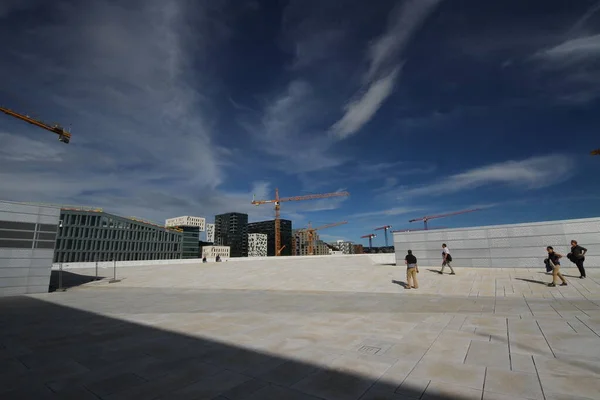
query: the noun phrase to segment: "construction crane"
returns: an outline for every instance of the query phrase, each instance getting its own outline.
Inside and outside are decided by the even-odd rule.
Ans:
[[[409,220],[410,223],[418,221],[423,221],[424,223],[424,230],[428,230],[428,224],[427,224],[429,220],[434,219],[440,218],[472,212],[479,211],[479,209],[472,209],[468,210],[464,210],[450,213],[442,214],[438,215],[426,216],[419,218]]]
[[[380,227],[373,229],[376,231],[380,230],[384,230],[385,240],[385,244],[387,248],[388,246],[388,230],[393,227],[391,225],[387,225],[385,226]]]
[[[307,232],[308,250],[308,255],[314,255],[314,249],[315,231],[342,225],[347,224],[347,221],[341,221],[343,222],[338,222],[324,225],[314,228],[311,227],[310,221],[307,228],[298,230],[301,232]]]
[[[427,229],[421,228],[418,228],[414,229],[396,230],[392,231],[392,233],[405,233],[407,232],[422,231]],[[427,230],[446,229],[448,228],[446,227],[429,227]]]
[[[279,196],[278,187],[275,190],[275,198],[270,200],[254,200],[250,203],[257,206],[264,204],[275,204],[275,255],[279,256],[284,247],[281,247],[280,217],[280,202],[298,201],[318,199],[345,196],[349,196],[349,193],[345,191],[322,194],[315,194],[300,196],[281,198]]]
[[[3,107],[0,107],[0,111],[1,111],[8,115],[24,121],[59,135],[58,140],[66,144],[70,143],[71,134],[66,130],[57,124],[52,125],[52,126],[42,122],[34,119],[26,115],[23,115],[15,112]]]
[[[591,153],[592,156],[596,155],[600,155],[600,147],[599,149],[593,150]]]
[[[369,234],[367,235],[361,236],[361,238],[368,238],[369,240],[369,249],[372,249],[372,240],[375,236],[376,238],[376,234]]]

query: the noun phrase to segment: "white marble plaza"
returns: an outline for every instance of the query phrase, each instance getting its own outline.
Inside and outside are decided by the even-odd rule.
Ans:
[[[455,265],[457,276],[439,275],[436,268],[419,267],[419,289],[404,290],[405,266],[376,265],[365,257],[294,259],[120,268],[117,272],[118,283],[108,283],[113,270],[100,269],[104,279],[52,293],[0,299],[1,347],[0,398],[154,399],[442,399],[515,400],[526,399],[600,399],[600,269],[588,269],[588,279],[580,280],[575,268],[563,268],[569,283],[567,287],[546,287],[551,278],[541,269],[465,269]],[[77,269],[66,274],[93,275],[95,270]]]

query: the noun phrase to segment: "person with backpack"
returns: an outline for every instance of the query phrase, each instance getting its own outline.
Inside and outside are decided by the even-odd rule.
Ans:
[[[418,290],[418,286],[417,275],[418,271],[417,258],[412,254],[412,250],[408,250],[408,253],[405,258],[405,263],[407,266],[407,270],[406,274],[407,278],[405,289],[411,289],[411,287]]]
[[[439,272],[439,274],[443,274],[443,273],[445,266],[449,267],[451,272],[450,275],[455,275],[455,273],[450,263],[452,261],[452,257],[450,253],[450,251],[446,244],[444,244],[446,243],[442,244],[442,253],[443,261],[441,270],[437,272]]]
[[[548,246],[547,248],[549,264],[553,267],[552,274],[553,278],[552,282],[547,286],[551,287],[555,287],[557,279],[558,277],[562,281],[561,286],[567,286],[567,283],[564,277],[560,272],[560,258],[562,258],[562,255],[554,251],[553,246]]]
[[[586,275],[583,263],[584,263],[585,259],[585,254],[587,253],[587,249],[579,245],[576,240],[571,240],[571,252],[566,256],[571,262],[575,263],[580,273],[580,279],[586,278]]]

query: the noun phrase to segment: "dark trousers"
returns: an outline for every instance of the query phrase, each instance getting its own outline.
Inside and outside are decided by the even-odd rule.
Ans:
[[[575,259],[575,263],[582,277],[586,277],[584,266],[585,257],[580,259]]]

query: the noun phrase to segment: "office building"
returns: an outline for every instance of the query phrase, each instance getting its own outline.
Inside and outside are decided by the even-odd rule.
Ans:
[[[182,258],[185,259],[198,258],[200,251],[200,231],[204,231],[205,227],[205,218],[189,216],[181,216],[183,217],[170,218],[165,221],[165,226],[173,228],[181,232],[183,236],[182,241]]]
[[[229,258],[230,256],[230,247],[228,246],[203,246],[203,249],[202,258],[206,257],[207,259],[211,259],[216,258],[217,255],[221,257],[222,258]]]
[[[182,255],[182,247],[183,233],[141,220],[121,217],[104,212],[98,209],[62,209],[60,213],[60,220],[57,241],[54,256],[54,262],[70,263],[75,262],[148,260],[180,259]]]
[[[248,257],[267,257],[267,244],[268,238],[266,234],[256,233],[249,233],[248,236]]]
[[[175,228],[182,233],[182,249],[181,258],[184,259],[198,258],[198,255],[200,251],[200,234],[199,227],[181,226]]]
[[[294,255],[302,256],[309,255],[309,233],[305,230],[294,230],[293,233],[294,246],[293,244],[294,251]],[[313,255],[329,255],[330,253],[329,247],[326,243],[319,239],[319,234],[315,231],[313,234]]]
[[[214,244],[217,246],[230,246],[230,257],[248,257],[248,215],[241,213],[226,213],[215,216],[215,236]]]
[[[364,249],[362,244],[353,244],[354,254],[362,254],[364,253]]]
[[[275,220],[269,220],[267,221],[256,222],[248,224],[248,233],[258,233],[267,235],[267,256],[273,256],[276,254],[275,249]],[[281,246],[284,247],[279,255],[286,256],[292,255],[292,221],[283,219],[281,219],[280,223]]]
[[[184,226],[189,227],[198,227],[200,232],[205,230],[205,218],[200,217],[188,216],[182,216],[180,217],[171,218],[165,220],[165,227],[182,227]]]
[[[214,243],[215,229],[215,224],[207,223],[206,226],[206,241],[210,243]]]
[[[59,221],[60,208],[55,206],[39,205],[4,201],[0,201],[0,296],[13,296],[31,293],[47,293],[49,290],[52,261]]]
[[[345,254],[354,254],[355,252],[354,243],[350,241],[338,240],[337,242],[337,246],[342,253]]]

